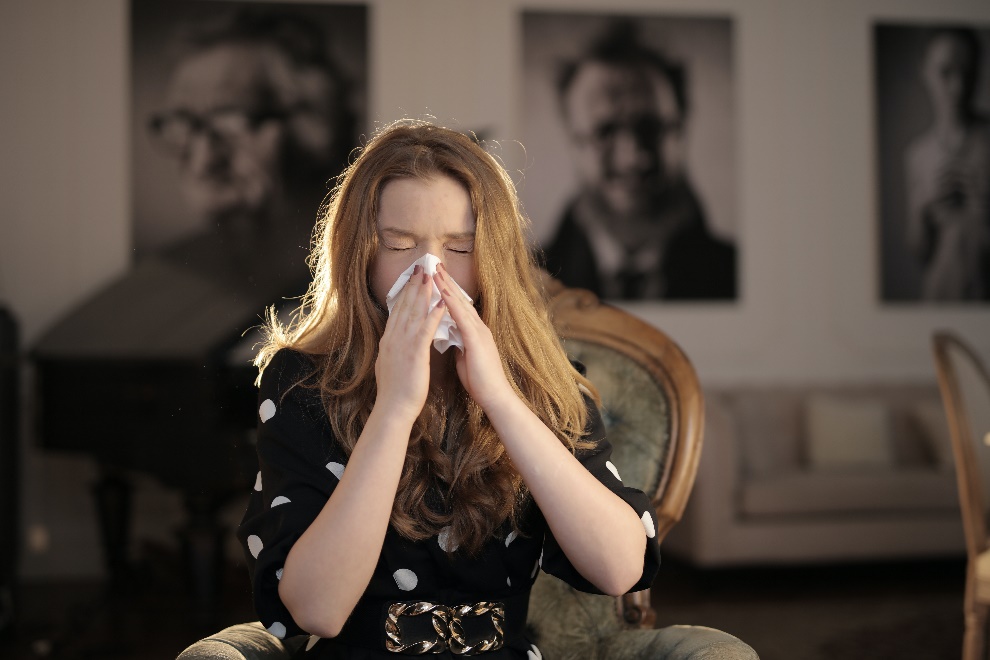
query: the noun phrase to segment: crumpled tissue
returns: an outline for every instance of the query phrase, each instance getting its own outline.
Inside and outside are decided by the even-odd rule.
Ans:
[[[442,299],[439,290],[432,278],[441,259],[433,254],[428,253],[409,266],[397,279],[386,296],[386,303],[389,313],[391,313],[397,297],[412,275],[414,269],[417,265],[421,266],[431,279],[432,289],[429,308],[431,312]],[[462,336],[449,312],[445,311],[435,334],[433,344],[438,352],[443,353],[452,346],[464,349]],[[469,302],[473,302],[470,296],[455,282],[453,283]]]

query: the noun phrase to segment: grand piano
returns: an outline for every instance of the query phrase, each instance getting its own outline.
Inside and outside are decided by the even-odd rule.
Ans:
[[[147,473],[183,494],[188,520],[180,535],[194,584],[198,618],[205,619],[214,611],[219,590],[225,531],[217,522],[217,510],[232,497],[248,492],[254,482],[257,462],[252,440],[256,419],[256,370],[251,363],[264,308],[274,304],[288,309],[292,297],[306,290],[305,242],[291,239],[231,243],[231,237],[217,233],[198,236],[143,260],[56,323],[29,352],[36,368],[37,438],[44,449],[78,452],[94,457],[102,474],[94,489],[106,564],[113,584],[127,581],[132,470]]]

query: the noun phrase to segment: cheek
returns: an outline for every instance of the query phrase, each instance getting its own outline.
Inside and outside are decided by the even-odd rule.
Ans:
[[[259,128],[256,134],[247,138],[235,148],[232,166],[236,173],[245,176],[257,176],[262,175],[273,181],[277,179],[280,164],[284,132],[280,125],[273,123],[269,123]]]
[[[398,277],[412,262],[407,263],[402,259],[377,256],[372,261],[370,280],[372,293],[376,300],[384,307],[386,306],[386,296]]]
[[[473,299],[477,299],[478,294],[477,275],[473,262],[469,264],[454,263],[450,262],[445,265],[450,275],[459,286]]]
[[[579,175],[584,181],[594,183],[599,181],[603,177],[603,173],[605,169],[606,158],[602,152],[589,145],[576,146],[572,150],[573,160]]]

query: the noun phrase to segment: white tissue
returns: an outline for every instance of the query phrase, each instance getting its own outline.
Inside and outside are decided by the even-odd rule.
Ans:
[[[391,313],[398,295],[412,275],[414,269],[417,265],[421,266],[431,279],[431,285],[432,289],[429,310],[432,311],[441,299],[440,292],[432,278],[440,261],[439,257],[428,253],[409,266],[397,279],[386,296],[386,303],[389,313]],[[463,351],[464,346],[462,337],[456,324],[446,309],[435,334],[433,344],[438,352],[443,353],[452,346],[456,346]],[[469,302],[473,302],[469,295],[454,282],[457,288]]]

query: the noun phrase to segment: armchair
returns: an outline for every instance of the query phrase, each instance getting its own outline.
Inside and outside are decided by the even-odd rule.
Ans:
[[[659,540],[681,518],[694,480],[700,454],[703,428],[703,398],[694,370],[682,350],[662,332],[619,309],[603,303],[587,290],[569,289],[545,275],[544,284],[553,321],[569,355],[585,364],[588,376],[601,393],[604,419],[613,448],[613,460],[627,484],[640,488],[652,498],[657,514]],[[653,630],[655,618],[648,590],[616,598],[581,593],[547,574],[541,574],[531,593],[528,624],[546,659],[659,658],[670,660],[759,660],[752,648],[729,634],[702,626],[672,626]],[[257,622],[234,626],[192,645],[179,655],[179,660],[222,659],[274,660],[290,657],[306,639],[278,641]]]

